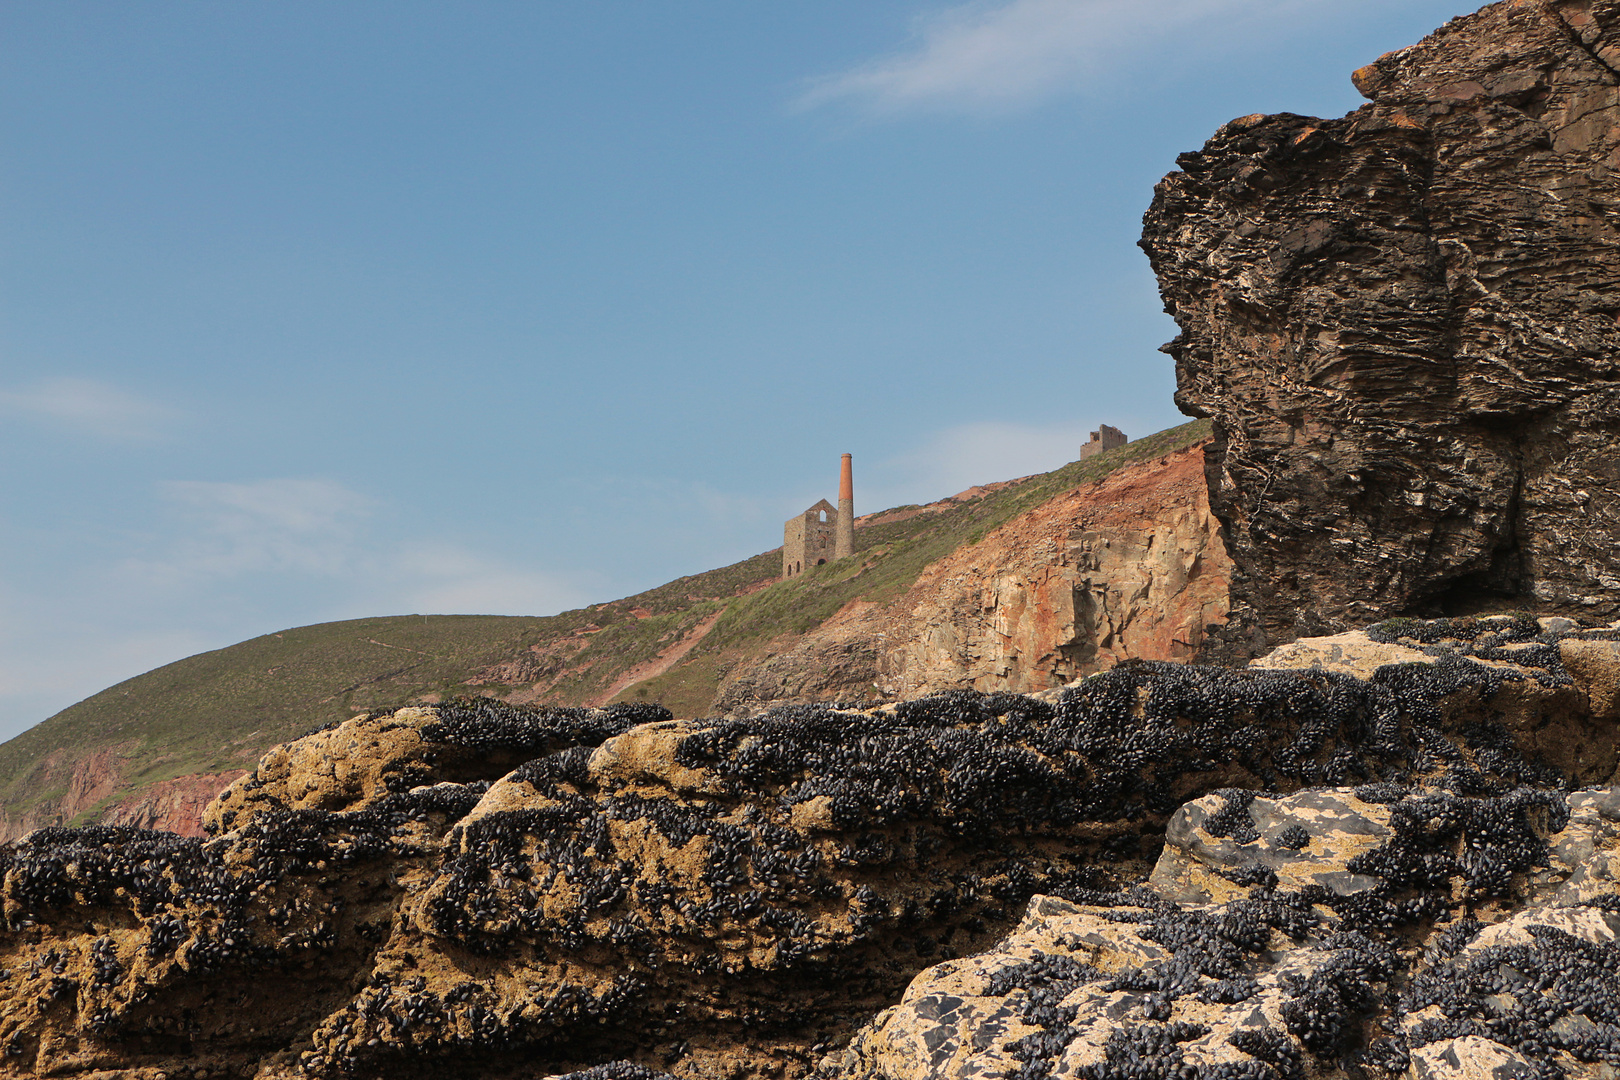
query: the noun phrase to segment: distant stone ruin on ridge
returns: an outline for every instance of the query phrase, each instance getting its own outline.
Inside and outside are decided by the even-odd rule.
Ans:
[[[1104,424],[1096,431],[1091,431],[1089,441],[1081,447],[1080,460],[1084,461],[1097,454],[1126,444],[1129,440],[1120,429]]]
[[[783,558],[783,579],[796,576],[808,568],[854,554],[854,519],[852,485],[852,454],[842,454],[839,502],[836,508],[823,499],[801,514],[787,520],[784,525]]]

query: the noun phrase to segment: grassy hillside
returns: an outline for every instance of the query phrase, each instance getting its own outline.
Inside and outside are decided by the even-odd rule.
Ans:
[[[737,564],[677,580],[632,597],[547,617],[411,615],[362,619],[295,628],[178,661],[102,691],[0,746],[0,805],[11,818],[64,795],[63,770],[44,767],[48,755],[62,761],[111,750],[123,777],[119,794],[179,775],[251,767],[266,748],[356,712],[467,693],[509,694],[539,685],[541,699],[571,705],[600,698],[637,665],[652,661],[706,619],[715,620],[707,636],[670,671],[623,688],[617,696],[662,701],[680,715],[700,715],[711,706],[725,671],[740,659],[756,657],[785,635],[807,632],[853,600],[889,601],[905,592],[927,565],[1073,486],[1099,478],[1122,464],[1164,454],[1208,436],[1207,422],[1193,422],[944,509],[857,530],[860,557],[819,566],[789,581],[778,581],[779,553],[767,552]],[[94,820],[100,806],[82,809],[77,820]]]

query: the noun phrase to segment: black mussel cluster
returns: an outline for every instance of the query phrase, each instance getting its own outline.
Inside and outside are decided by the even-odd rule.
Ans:
[[[0,880],[13,932],[32,925],[78,919],[115,924],[132,917],[143,933],[126,941],[124,953],[105,933],[89,941],[83,955],[92,1031],[106,1038],[120,1037],[132,994],[121,993],[135,958],[175,963],[191,978],[224,972],[292,971],[313,955],[326,954],[339,946],[335,924],[343,903],[336,895],[343,874],[356,865],[418,853],[410,835],[413,824],[439,814],[450,820],[466,815],[486,786],[444,785],[388,796],[363,811],[336,814],[310,810],[265,812],[229,838],[209,840],[125,827],[47,828],[0,849]],[[22,991],[36,993],[47,1007],[75,988],[62,974],[67,956],[58,953],[48,964],[33,963]],[[163,1023],[146,1009],[143,1025]]]
[[[1331,934],[1322,944],[1334,953],[1325,963],[1303,979],[1284,979],[1290,995],[1280,1008],[1287,1029],[1313,1054],[1330,1059],[1352,1050],[1366,1019],[1385,1005],[1386,986],[1399,968],[1398,957],[1390,944],[1354,930]]]
[[[1404,640],[1421,645],[1433,645],[1444,642],[1466,647],[1471,646],[1493,648],[1505,645],[1539,641],[1545,637],[1558,638],[1558,634],[1546,634],[1535,617],[1522,613],[1510,616],[1492,616],[1425,619],[1401,617],[1389,619],[1368,627],[1366,633],[1371,640],[1387,644],[1400,643]]]
[[[679,928],[699,937],[722,922],[753,922],[775,934],[804,937],[810,922],[790,902],[826,892],[825,858],[804,834],[754,814],[747,825],[721,821],[716,805],[632,794],[588,798],[559,783],[558,774],[574,776],[568,753],[528,765],[519,774],[547,796],[547,804],[539,809],[500,811],[460,824],[451,836],[454,853],[442,866],[435,892],[424,908],[434,932],[481,953],[506,948],[505,939],[515,934],[577,950],[589,939],[610,944],[616,952],[654,968],[661,963],[657,938]],[[622,855],[615,844],[615,828],[640,822],[660,835],[672,851],[686,848],[696,837],[704,840],[698,881],[678,889]],[[566,915],[548,915],[540,898],[561,891],[572,899]]]
[[[1083,1070],[1083,1080],[1148,1080],[1152,1078],[1173,1078],[1191,1080],[1193,1076],[1204,1076],[1204,1071],[1185,1065],[1181,1044],[1209,1035],[1209,1028],[1197,1024],[1178,1022],[1169,1023],[1126,1024],[1110,1032],[1104,1046],[1104,1061]],[[1027,1065],[1017,1075],[1021,1078],[1048,1075]]]
[[[1562,829],[1569,819],[1566,797],[1560,792],[1520,786],[1497,796],[1467,797],[1441,790],[1410,788],[1385,784],[1356,789],[1358,797],[1392,806],[1390,826],[1393,835],[1380,845],[1349,860],[1347,871],[1374,879],[1373,887],[1343,895],[1321,886],[1306,887],[1301,896],[1332,911],[1343,929],[1367,932],[1389,932],[1427,920],[1442,918],[1460,903],[1511,898],[1525,875],[1548,862],[1548,836]]]
[[[751,719],[712,721],[682,742],[676,758],[684,766],[707,769],[740,793],[770,795],[791,804],[822,798],[829,800],[833,825],[848,831],[922,819],[976,838],[1171,811],[1208,788],[1200,778],[1239,772],[1249,786],[1284,790],[1309,785],[1367,784],[1430,774],[1449,786],[1482,791],[1516,782],[1557,780],[1547,768],[1523,761],[1501,729],[1476,722],[1460,747],[1442,731],[1441,700],[1468,687],[1489,698],[1512,673],[1449,657],[1432,665],[1389,666],[1369,682],[1325,672],[1245,671],[1149,662],[1126,663],[1065,693],[1055,707],[1021,696],[953,692],[913,701],[876,715],[845,713],[821,706],[778,707]]]
[[[1139,936],[1165,947],[1167,956],[1144,965],[1109,974],[1065,956],[1037,953],[1031,960],[999,970],[992,976],[986,993],[1000,997],[1018,989],[1017,1006],[1022,1020],[1042,1029],[1015,1042],[1010,1049],[1021,1063],[1019,1077],[1044,1077],[1078,1035],[1079,1007],[1062,1004],[1078,987],[1094,983],[1099,992],[1130,994],[1143,1022],[1125,1024],[1110,1034],[1104,1062],[1081,1074],[1090,1079],[1181,1075],[1200,1080],[1231,1077],[1273,1078],[1288,1075],[1263,1060],[1216,1066],[1185,1064],[1178,1044],[1209,1033],[1196,1025],[1169,1023],[1176,999],[1189,995],[1202,1001],[1232,1004],[1250,999],[1259,989],[1251,974],[1275,929],[1299,942],[1320,922],[1309,903],[1297,894],[1276,894],[1262,888],[1217,910],[1186,910],[1142,888],[1116,893],[1078,892],[1071,899],[1103,910],[1114,921],[1140,924]],[[1292,1047],[1280,1031],[1275,1038]]]
[[[211,862],[201,840],[128,827],[94,826],[82,828],[55,827],[36,830],[18,842],[0,849],[0,873],[6,898],[14,903],[10,929],[17,930],[38,917],[75,905],[90,907],[123,906],[132,901],[137,914],[148,915],[168,905],[171,882],[208,903],[225,897],[234,887],[216,859]]]
[[[1366,632],[1369,639],[1386,644],[1403,644],[1435,657],[1464,656],[1484,660],[1509,662],[1530,670],[1538,681],[1547,686],[1569,685],[1570,681],[1557,644],[1569,636],[1587,639],[1616,640],[1616,630],[1599,628],[1544,629],[1535,617],[1522,613],[1515,615],[1431,619],[1395,618],[1370,626]]]
[[[463,982],[441,997],[426,989],[425,980],[418,976],[396,983],[384,974],[374,973],[370,984],[339,1013],[325,1021],[315,1036],[316,1049],[303,1052],[300,1064],[309,1075],[341,1077],[394,1075],[404,1070],[404,1063],[418,1051],[437,1056],[464,1054],[467,1061],[493,1061],[543,1042],[555,1046],[559,1037],[596,1029],[624,1016],[648,991],[647,983],[623,974],[594,987],[570,983],[550,986],[540,1010],[529,1009],[527,1002],[504,998],[477,982]]]
[[[1428,1043],[1471,1035],[1481,1036],[1517,1050],[1542,1076],[1561,1080],[1566,1074],[1553,1055],[1563,1052],[1579,1062],[1620,1065],[1620,942],[1590,942],[1553,926],[1527,926],[1530,942],[1465,949],[1482,928],[1476,920],[1459,921],[1452,936],[1430,949],[1427,967],[1413,978],[1399,1001],[1400,1012],[1408,1016],[1434,1006],[1439,1014],[1412,1027],[1405,1046],[1395,1045],[1395,1058]],[[1600,899],[1599,908],[1620,909],[1620,896]],[[1608,914],[1610,925],[1620,925],[1620,918]]]
[[[1227,1037],[1228,1044],[1248,1055],[1254,1061],[1237,1063],[1248,1067],[1247,1071],[1222,1073],[1220,1077],[1211,1076],[1207,1080],[1234,1080],[1239,1076],[1247,1080],[1302,1080],[1305,1075],[1302,1055],[1298,1045],[1284,1032],[1267,1026],[1241,1028]]]
[[[1445,792],[1418,791],[1392,806],[1389,826],[1395,835],[1382,845],[1351,860],[1346,869],[1380,878],[1383,889],[1392,894],[1411,889],[1444,889],[1453,878],[1462,878],[1470,894],[1478,897],[1507,896],[1515,877],[1547,862],[1548,836],[1563,829],[1570,817],[1566,798],[1561,792],[1521,786],[1500,796],[1464,797]]]
[[[437,718],[422,728],[423,739],[473,750],[517,752],[532,758],[574,746],[597,746],[607,739],[642,724],[673,719],[670,711],[657,704],[617,703],[598,709],[537,705],[515,705],[492,697],[456,698],[436,706]]]
[[[1225,788],[1214,791],[1210,794],[1222,800],[1221,808],[1206,819],[1202,826],[1203,830],[1213,837],[1230,839],[1239,844],[1249,844],[1259,839],[1260,835],[1250,814],[1249,808],[1260,793],[1246,789]]]
[[[1548,860],[1547,837],[1568,823],[1567,799],[1560,792],[1522,787],[1482,798],[1385,782],[1358,789],[1359,796],[1391,806],[1391,838],[1347,863],[1349,872],[1376,878],[1376,886],[1343,897],[1316,884],[1298,891],[1278,891],[1275,878],[1253,882],[1248,895],[1214,909],[1185,909],[1139,887],[1120,893],[1070,891],[1069,900],[1103,909],[1106,918],[1140,925],[1139,935],[1166,948],[1165,958],[1107,975],[1069,957],[1042,954],[994,974],[987,993],[1008,996],[1024,1021],[1041,1029],[1012,1045],[1024,1077],[1046,1077],[1080,1032],[1077,1008],[1062,1004],[1081,985],[1133,995],[1137,1015],[1111,1034],[1105,1062],[1080,1070],[1087,1079],[1159,1076],[1204,1080],[1239,1076],[1278,1080],[1303,1077],[1304,1055],[1372,1075],[1399,1074],[1409,1067],[1413,1047],[1473,1033],[1513,1047],[1549,1079],[1565,1075],[1550,1055],[1561,1050],[1579,1061],[1620,1065],[1620,943],[1592,944],[1555,928],[1529,927],[1532,943],[1465,951],[1483,925],[1466,912],[1470,904],[1513,897],[1527,874]],[[1176,1000],[1190,995],[1205,1003],[1238,1004],[1252,997],[1275,931],[1326,956],[1304,975],[1283,975],[1282,1029],[1241,1027],[1226,1040],[1252,1060],[1220,1065],[1187,1062],[1177,1047],[1194,1036],[1172,1023]],[[1220,792],[1232,813],[1217,812],[1215,830],[1242,841],[1250,794],[1235,790]],[[1398,950],[1408,933],[1437,925],[1416,977]],[[1395,1019],[1435,1005],[1440,1014],[1416,1027],[1409,1044]],[[1620,928],[1620,895],[1597,903],[1618,913],[1608,920]],[[1380,1016],[1387,1033],[1373,1037]]]
[[[552,1080],[674,1080],[667,1074],[628,1062],[615,1062],[552,1078]]]
[[[1307,848],[1311,840],[1311,833],[1300,824],[1292,824],[1280,831],[1275,839],[1276,845],[1284,849],[1297,851]]]

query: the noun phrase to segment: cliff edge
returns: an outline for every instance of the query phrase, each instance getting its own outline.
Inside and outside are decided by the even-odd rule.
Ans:
[[[1180,407],[1214,421],[1215,441],[1207,455],[1211,502],[1236,570],[1226,652],[1252,656],[1272,644],[1402,614],[1465,613],[1491,604],[1612,617],[1620,606],[1620,388],[1620,180],[1620,5],[1608,0],[1519,0],[1492,4],[1356,72],[1353,81],[1372,103],[1337,121],[1282,114],[1233,120],[1158,185],[1141,239],[1181,333],[1166,348],[1176,359]]]

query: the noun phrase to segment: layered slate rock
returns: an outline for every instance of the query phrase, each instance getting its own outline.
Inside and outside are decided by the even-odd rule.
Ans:
[[[1333,121],[1288,114],[1249,116],[1230,122],[1158,185],[1141,240],[1181,333],[1166,348],[1177,360],[1178,402],[1186,413],[1214,418],[1215,443],[1205,452],[1212,504],[1235,568],[1226,655],[1249,656],[1298,636],[1331,633],[1394,615],[1466,612],[1485,598],[1509,597],[1544,612],[1615,616],[1620,608],[1620,262],[1620,5],[1611,0],[1518,0],[1490,5],[1355,73],[1355,85],[1372,103]]]
[[[1341,983],[1380,981],[1409,926],[1493,904],[1599,903],[1613,877],[1611,795],[1565,801],[1560,786],[1608,782],[1614,754],[1558,657],[1607,643],[1604,632],[1509,622],[1457,646],[1458,628],[1397,627],[1420,660],[1367,673],[1124,664],[1049,699],[958,692],[871,710],[781,708],[739,720],[674,721],[658,708],[541,709],[472,701],[355,719],[275,750],[209,809],[210,837],[188,839],[127,829],[44,830],[0,851],[0,1050],[11,1073],[51,1075],[326,1077],[805,1077],[930,964],[956,964],[986,1001],[1055,981],[1101,1010],[1076,1067],[1134,1060],[1244,1069],[1255,1054],[1220,1039],[1250,983],[1304,1047],[1326,1046],[1362,1004],[1332,1005]],[[1076,926],[1102,979],[1006,946],[973,960],[1018,925],[1033,896]],[[1044,992],[1020,1036],[1042,1051],[1024,1064],[1058,1061],[1065,1005]],[[1269,956],[1276,933],[1299,944],[1292,968]],[[1361,818],[1358,846],[1318,825]],[[1261,1031],[1252,1045],[1286,1063],[1289,1046]]]

